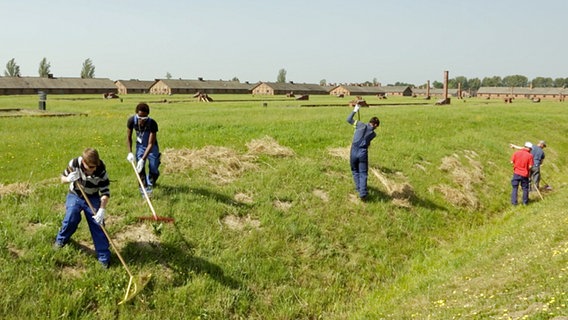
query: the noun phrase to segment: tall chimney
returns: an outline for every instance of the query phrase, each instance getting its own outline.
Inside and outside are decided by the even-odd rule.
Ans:
[[[449,71],[444,71],[443,89],[444,99],[446,102],[448,99],[448,81]]]
[[[430,97],[430,80],[427,81],[427,86],[426,91],[427,89],[426,93],[426,97]]]

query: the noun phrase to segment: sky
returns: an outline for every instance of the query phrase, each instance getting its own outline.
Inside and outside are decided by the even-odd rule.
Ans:
[[[0,2],[0,71],[3,76],[8,61],[14,58],[22,76],[38,76],[39,62],[46,58],[55,77],[80,77],[83,62],[90,58],[95,68],[95,78],[151,80],[165,78],[168,73],[174,78],[189,79],[229,80],[235,77],[242,82],[275,82],[280,69],[286,70],[286,80],[298,83],[350,83],[376,80],[384,85],[400,82],[420,85],[430,81],[443,81],[444,71],[449,71],[449,77],[483,78],[496,76],[523,75],[530,80],[536,77],[568,78],[568,43],[566,33],[568,29],[568,0],[489,0],[467,1],[444,0],[414,1],[386,0],[263,0],[162,0],[158,1],[138,0],[23,0]]]

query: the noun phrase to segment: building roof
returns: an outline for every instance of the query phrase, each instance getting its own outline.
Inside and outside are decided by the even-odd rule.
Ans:
[[[206,89],[224,89],[245,90],[249,90],[255,85],[247,83],[242,83],[238,81],[211,80],[206,80],[174,79],[157,79],[153,82],[152,87],[156,82],[161,82],[170,88],[183,89],[208,90]]]
[[[386,93],[403,92],[410,89],[410,86],[381,86],[380,88]]]
[[[301,83],[287,82],[260,82],[252,87],[253,91],[258,85],[264,84],[276,91],[295,92],[293,91],[304,92],[315,92],[327,94],[328,92],[324,87],[318,84]]]
[[[368,86],[346,85],[340,85],[335,87],[341,87],[348,91],[352,94],[368,95],[371,94],[385,94],[384,87],[376,86]]]
[[[498,94],[527,95],[551,95],[568,94],[568,89],[564,88],[546,87],[528,88],[530,87],[480,87],[477,92],[479,94]]]
[[[111,80],[106,78],[69,78],[65,77],[61,78],[33,77],[0,77],[0,88],[7,89],[39,89],[37,90],[46,89],[102,89],[100,88],[116,89],[115,83]]]
[[[128,89],[149,89],[155,81],[151,80],[138,80],[132,79],[130,80],[119,80],[115,81],[115,85],[117,83],[123,84],[122,85]]]

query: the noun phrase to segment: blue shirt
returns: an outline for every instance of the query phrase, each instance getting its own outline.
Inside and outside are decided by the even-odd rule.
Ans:
[[[531,151],[532,156],[533,154],[534,163],[533,167],[539,167],[544,159],[545,157],[545,155],[543,149],[537,145],[533,145],[533,147]]]
[[[353,119],[355,112],[353,112],[347,117],[347,122],[353,126],[355,130],[352,143],[352,148],[356,147],[357,148],[363,148],[365,149],[369,147],[371,142],[376,136],[376,134],[372,125],[361,122]]]

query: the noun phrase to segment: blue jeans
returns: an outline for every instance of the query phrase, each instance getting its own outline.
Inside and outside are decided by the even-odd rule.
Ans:
[[[148,163],[148,169],[149,173],[146,176],[146,164],[145,162],[144,167],[139,174],[140,177],[145,186],[150,186],[154,185],[158,178],[160,174],[159,169],[161,162],[160,160],[161,154],[156,146],[154,146],[146,159]],[[144,154],[146,147],[142,145],[137,145],[136,154],[137,159],[141,159]]]
[[[56,238],[56,243],[63,245],[67,244],[72,236],[76,231],[81,220],[81,211],[85,212],[85,217],[88,225],[99,261],[103,263],[109,263],[111,254],[109,248],[109,241],[99,224],[93,218],[93,213],[84,199],[72,193],[68,193],[66,199],[66,213],[59,231]],[[91,196],[89,199],[95,209],[100,207],[100,198],[97,196]]]
[[[352,146],[350,156],[350,164],[355,186],[360,198],[365,198],[368,194],[367,184],[368,174],[368,150],[365,148],[357,148]]]
[[[515,174],[514,173],[512,180],[511,179],[512,189],[511,198],[511,202],[514,206],[518,204],[517,196],[518,190],[519,185],[521,185],[522,191],[523,192],[522,199],[522,203],[526,205],[527,203],[528,205],[529,195],[529,177],[523,177],[519,175]]]

